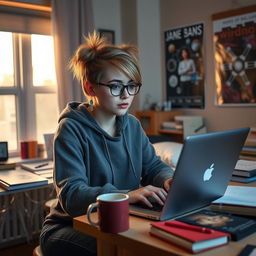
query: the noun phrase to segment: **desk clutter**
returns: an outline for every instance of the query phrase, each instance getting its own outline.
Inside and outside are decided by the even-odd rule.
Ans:
[[[185,139],[188,136],[205,133],[207,132],[205,124],[202,116],[196,116],[190,115],[192,116],[184,115],[175,115],[173,121],[166,121],[162,122],[161,129],[166,130],[183,130],[183,135]]]
[[[256,222],[255,218],[251,218],[227,213],[211,211],[212,210],[200,210],[198,212],[186,215],[185,217],[177,218],[176,220],[189,224],[193,225],[212,229],[218,231],[229,233],[232,241],[238,241],[247,236],[255,232],[256,232]]]
[[[17,169],[12,169],[14,170],[9,170],[1,171],[0,174],[0,187],[10,191],[12,190],[25,189],[37,186],[47,185],[48,183],[48,179],[39,175],[33,173],[29,171]]]
[[[53,144],[54,134],[52,133],[48,133],[50,134],[44,134],[44,142],[46,143],[42,144],[39,143],[35,140],[21,141],[20,144],[20,155],[22,159],[41,158],[47,157],[47,159],[52,159],[53,157]]]
[[[251,127],[250,126],[250,131],[248,136],[246,140],[240,155],[241,160],[242,159],[252,160],[256,161],[256,124]]]
[[[232,175],[231,181],[237,182],[248,183],[256,180],[256,161],[239,159],[241,160],[238,160]]]
[[[248,216],[252,216],[256,217],[256,187],[242,186],[228,186],[228,187],[224,195],[220,198],[212,202],[211,207],[210,205],[211,209],[212,210],[220,212],[224,212]]]
[[[53,161],[42,161],[44,162],[28,163],[21,164],[21,168],[25,170],[27,170],[35,174],[40,175],[40,176],[48,179],[52,179],[53,177]]]
[[[12,160],[8,160],[6,161],[0,162],[0,171],[3,170],[8,170],[16,168],[16,162],[10,161]]]
[[[28,141],[21,141],[20,144],[20,155],[22,159],[32,158],[36,158],[40,156],[43,157],[44,148],[42,144],[38,144],[36,140],[30,140]]]
[[[177,218],[172,221],[152,222],[149,233],[154,236],[183,248],[195,254],[213,248],[227,244],[229,240],[238,241],[256,232],[256,187],[244,186],[228,186],[224,196],[212,202],[209,209],[202,210]]]
[[[216,212],[209,210],[201,210],[199,211],[171,221],[151,222],[150,233],[151,235],[189,251],[195,254],[197,253],[228,244],[230,240],[237,241],[256,232],[256,220],[254,219],[232,214]]]
[[[197,253],[226,244],[230,241],[230,237],[229,233],[222,232],[220,231],[216,231],[212,229],[204,229],[200,227],[182,222],[174,220],[175,221],[157,222],[151,222],[150,234],[164,240],[165,241],[173,243],[193,253]]]

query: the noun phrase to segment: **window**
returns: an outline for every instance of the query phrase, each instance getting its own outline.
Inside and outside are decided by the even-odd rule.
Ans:
[[[0,34],[0,107],[0,141],[8,141],[9,151],[14,153],[19,151],[19,141],[35,139],[40,143],[44,143],[43,134],[54,132],[57,125],[58,112],[56,79],[55,74],[53,40],[52,36],[44,35],[6,32],[1,31]]]

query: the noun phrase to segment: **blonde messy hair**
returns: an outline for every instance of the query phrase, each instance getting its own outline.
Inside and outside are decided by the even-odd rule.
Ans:
[[[98,84],[103,76],[106,65],[111,65],[118,69],[126,75],[132,80],[138,83],[141,83],[141,75],[137,55],[138,52],[136,47],[131,45],[121,45],[117,46],[108,43],[104,37],[100,37],[98,33],[94,31],[93,33],[88,35],[85,39],[85,43],[79,46],[74,55],[71,59],[69,66],[72,70],[75,77],[83,83],[87,81],[93,84]],[[86,95],[88,93],[85,91]]]

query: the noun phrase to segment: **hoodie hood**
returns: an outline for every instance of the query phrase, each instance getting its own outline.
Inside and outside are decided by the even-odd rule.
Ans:
[[[124,131],[127,125],[128,121],[128,114],[121,116],[117,116],[117,136],[113,137],[111,136],[100,127],[94,119],[87,109],[89,105],[85,103],[73,102],[69,102],[60,115],[58,122],[60,123],[60,121],[67,118],[75,120],[85,126],[89,127],[95,131],[98,135],[102,137],[102,143],[103,141],[105,155],[108,160],[112,174],[112,183],[115,184],[115,171],[111,159],[110,152],[107,141],[114,141],[121,140],[123,136],[124,146],[127,153],[130,164],[131,169],[135,177],[138,178],[132,160],[131,153],[129,150],[126,137]]]
[[[75,120],[89,127],[99,134],[102,135],[108,139],[112,140],[116,140],[123,132],[127,125],[128,119],[128,114],[126,113],[125,115],[121,116],[117,116],[117,132],[118,136],[116,137],[112,137],[99,126],[87,109],[89,104],[77,102],[70,102],[62,112],[60,115],[58,122],[59,122],[63,119],[68,118]]]

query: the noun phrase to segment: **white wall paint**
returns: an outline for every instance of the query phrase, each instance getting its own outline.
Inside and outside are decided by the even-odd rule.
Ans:
[[[93,6],[94,22],[95,28],[96,30],[101,29],[115,30],[115,36],[116,42],[118,45],[121,41],[121,19],[120,4],[120,0],[93,0],[92,2]]]
[[[138,37],[138,45],[140,53],[140,59],[143,81],[143,86],[141,91],[139,95],[140,99],[140,109],[143,109],[143,105],[147,94],[150,94],[150,102],[162,102],[162,91],[163,85],[161,75],[161,64],[160,45],[161,41],[160,24],[160,6],[158,0],[137,0],[137,19],[138,23],[137,27]]]

